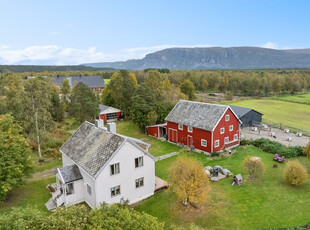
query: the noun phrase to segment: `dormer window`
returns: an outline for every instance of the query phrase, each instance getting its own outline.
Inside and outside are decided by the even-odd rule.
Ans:
[[[183,130],[183,125],[181,124],[178,125],[179,130]]]
[[[230,116],[228,115],[225,116],[225,121],[229,121],[230,120]]]
[[[188,132],[192,132],[193,130],[192,126],[188,126]]]

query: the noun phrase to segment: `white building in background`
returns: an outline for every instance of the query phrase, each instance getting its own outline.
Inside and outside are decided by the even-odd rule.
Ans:
[[[63,168],[56,169],[56,183],[47,186],[53,197],[46,203],[46,207],[50,210],[54,209],[62,205],[71,205],[85,201],[92,209],[104,202],[109,204],[114,203],[119,203],[122,199],[129,200],[130,204],[140,201],[154,194],[155,186],[155,159],[148,151],[149,144],[136,139],[114,133],[86,121],[78,129],[64,144],[60,149],[62,154]]]

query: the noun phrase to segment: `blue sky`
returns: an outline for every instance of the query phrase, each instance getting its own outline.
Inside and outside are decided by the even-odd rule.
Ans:
[[[142,58],[148,53],[170,47],[243,46],[254,46],[283,49],[290,48],[310,48],[310,32],[309,28],[310,20],[310,1],[260,0],[252,0],[242,1],[238,0],[186,1],[152,0],[154,1],[140,0],[114,1],[94,0],[83,1],[75,0],[29,0],[25,1],[7,0],[0,0],[0,64],[76,64],[92,62],[125,60],[135,58]]]

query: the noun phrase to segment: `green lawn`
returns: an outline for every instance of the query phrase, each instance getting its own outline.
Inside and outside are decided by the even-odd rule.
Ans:
[[[164,141],[159,140],[156,138],[147,135],[142,133],[139,129],[133,122],[129,121],[121,121],[117,122],[117,132],[123,135],[124,135],[137,138],[147,143],[151,144],[151,148],[150,146],[149,151],[153,156],[159,156],[167,154],[173,152],[177,152],[181,149],[177,145]]]
[[[271,166],[275,163],[272,159],[272,155],[264,152],[252,146],[247,147],[238,147],[238,151],[232,157],[213,160],[198,153],[193,153],[189,156],[196,158],[204,164],[213,166],[220,165],[236,174],[240,173],[245,177],[243,185],[239,187],[231,186],[231,179],[227,178],[219,182],[214,182],[210,183],[210,197],[205,209],[200,212],[194,209],[186,208],[182,206],[171,189],[159,192],[152,197],[142,202],[134,208],[140,211],[144,211],[159,218],[159,220],[164,221],[169,225],[174,224],[183,226],[193,222],[200,227],[222,229],[255,229],[287,227],[307,224],[310,220],[309,214],[310,210],[310,178],[305,186],[297,188],[292,187],[284,182],[282,178],[282,174],[285,164],[280,164],[278,169]],[[263,178],[256,183],[252,183],[247,180],[247,174],[244,169],[242,162],[247,155],[253,155],[261,158],[265,167],[265,172]],[[156,162],[156,175],[161,177],[169,181],[169,176],[168,169],[177,156]],[[305,157],[300,157],[299,160],[304,164],[308,166],[308,162]]]
[[[281,96],[277,97],[272,97],[272,99],[286,101],[293,102],[297,103],[308,104],[310,105],[310,93],[306,94],[292,95]]]
[[[110,79],[103,79],[106,86],[110,81]]]
[[[268,99],[253,99],[249,100],[243,100],[229,103],[230,104],[243,107],[251,108],[259,112],[263,113],[263,120],[266,119],[287,124],[287,125],[302,129],[306,129],[310,130],[310,119],[306,119],[310,117],[310,105],[303,104],[284,101]]]
[[[27,182],[27,183],[18,188],[11,190],[7,196],[6,200],[1,204],[0,205],[0,214],[1,214],[9,210],[13,207],[25,207],[28,205],[35,207],[42,211],[46,212],[47,214],[49,213],[44,204],[51,198],[51,196],[49,192],[46,188],[47,184],[55,182],[55,176],[51,176],[53,177],[44,178],[39,180]]]

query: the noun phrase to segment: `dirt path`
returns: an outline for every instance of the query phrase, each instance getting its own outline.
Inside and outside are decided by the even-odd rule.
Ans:
[[[32,178],[27,179],[27,181],[33,181],[38,180],[42,178],[53,176],[56,174],[54,173],[57,168],[57,167],[49,169],[39,172],[35,172],[37,173],[32,174]]]

